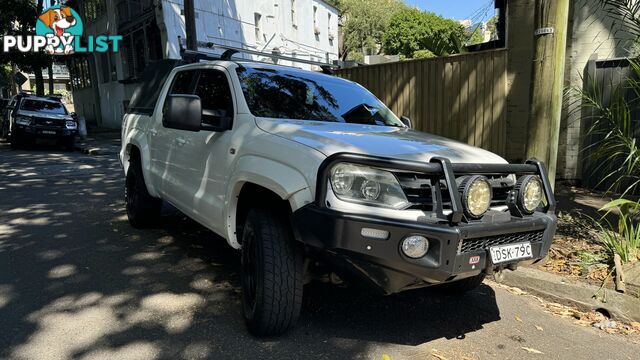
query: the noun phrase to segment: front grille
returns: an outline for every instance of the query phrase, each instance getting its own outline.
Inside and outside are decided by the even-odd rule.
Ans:
[[[451,201],[448,189],[445,181],[441,178],[418,173],[396,172],[394,173],[400,184],[410,204],[409,209],[428,211],[434,211],[436,208],[434,187],[439,191],[443,210],[451,209]],[[514,187],[505,182],[499,184],[494,184],[493,191],[492,202],[491,206],[499,206],[506,205],[509,191]],[[503,176],[488,176],[489,180],[499,179],[503,179]]]
[[[34,118],[34,124],[40,126],[53,127],[60,128],[64,128],[66,123],[64,120],[60,120],[45,118],[41,118],[38,117]]]
[[[458,253],[461,254],[488,250],[491,246],[503,245],[524,242],[529,242],[534,243],[542,241],[544,236],[544,230],[536,231],[501,235],[471,239],[463,239],[461,242]]]

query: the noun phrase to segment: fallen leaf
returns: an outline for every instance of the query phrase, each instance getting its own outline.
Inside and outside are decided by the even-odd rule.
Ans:
[[[523,322],[523,321],[520,317],[516,315],[515,318],[515,320],[519,322]]]
[[[389,355],[385,354],[382,355],[382,360],[391,360],[391,357]]]
[[[430,354],[435,358],[439,360],[448,360],[447,358],[441,355],[434,353]]]
[[[535,325],[535,328],[540,331],[544,331],[544,330],[541,326]]]
[[[533,348],[523,347],[521,348],[529,353],[538,354],[544,354],[544,353],[538,350]]]

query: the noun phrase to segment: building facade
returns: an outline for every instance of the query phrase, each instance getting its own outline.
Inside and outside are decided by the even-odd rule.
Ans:
[[[166,58],[180,59],[180,45],[185,43],[185,26],[183,2],[179,0],[88,0],[79,2],[76,6],[84,21],[85,35],[123,35],[119,53],[92,54],[84,57],[76,57],[70,61],[74,101],[77,113],[86,118],[88,122],[104,127],[119,128],[127,105],[145,67],[151,61]],[[338,10],[321,0],[195,0],[195,20],[200,50],[220,54],[220,50],[215,50],[215,44],[284,55],[302,59],[328,63],[338,59]],[[239,55],[249,59],[262,60],[256,55]],[[308,69],[311,65],[295,64]],[[279,62],[287,65],[291,63]]]

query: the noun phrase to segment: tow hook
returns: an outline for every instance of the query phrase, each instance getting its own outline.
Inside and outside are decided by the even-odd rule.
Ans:
[[[490,276],[493,276],[494,280],[499,283],[500,283],[504,281],[504,274],[505,269],[507,269],[511,271],[515,271],[518,267],[518,263],[514,263],[512,264],[506,265],[506,267],[502,266],[494,268],[492,267],[487,268],[486,272],[485,273]]]

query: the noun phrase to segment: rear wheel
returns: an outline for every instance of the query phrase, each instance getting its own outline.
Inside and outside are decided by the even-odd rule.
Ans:
[[[294,241],[286,216],[266,209],[252,209],[249,213],[243,230],[242,243],[242,282],[243,294],[242,298],[245,321],[251,333],[263,336],[280,334],[285,332],[295,324],[299,316],[302,302],[303,284],[303,252],[301,246]]]
[[[448,292],[456,294],[462,294],[474,290],[480,286],[483,282],[485,278],[485,274],[481,272],[481,274],[450,283],[442,285],[442,289],[446,290]]]
[[[155,220],[159,217],[162,205],[162,200],[154,197],[149,194],[145,183],[140,162],[136,159],[131,159],[125,182],[125,195],[126,209],[129,221],[132,226],[136,228],[143,228],[152,225]]]

